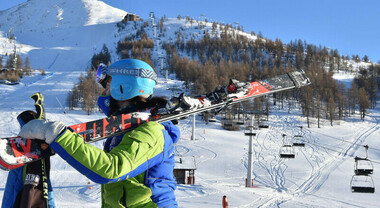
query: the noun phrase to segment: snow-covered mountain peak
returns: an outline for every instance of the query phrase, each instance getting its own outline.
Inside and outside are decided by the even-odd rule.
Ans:
[[[95,0],[81,0],[84,4],[88,11],[88,17],[86,25],[102,24],[121,21],[127,13],[128,12],[126,12],[122,10],[108,5],[101,1]]]
[[[110,6],[101,1],[95,0],[29,0],[26,2],[1,12],[0,15],[0,29],[7,31],[9,28],[13,28],[17,32],[23,32],[44,31],[56,28],[65,28],[90,25],[108,23],[120,21],[125,16],[127,12]]]

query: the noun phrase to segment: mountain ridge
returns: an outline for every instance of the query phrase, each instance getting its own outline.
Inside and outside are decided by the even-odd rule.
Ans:
[[[28,1],[8,9],[1,11],[0,16],[0,29],[6,31],[12,28],[16,32],[31,32],[65,28],[98,24],[105,24],[120,21],[127,13],[127,12],[108,5],[101,1],[95,0],[57,0],[53,1],[47,0],[28,0]]]
[[[28,55],[33,69],[41,68],[49,71],[78,70],[85,70],[88,66],[88,62],[93,54],[102,48],[103,44],[111,45],[118,40],[116,33],[116,22],[120,22],[127,13],[127,12],[110,6],[101,1],[95,0],[55,0],[54,2],[49,0],[31,0],[0,12],[0,38],[4,40],[11,35],[17,37],[16,42],[17,52],[24,58]],[[0,55],[13,54],[14,40],[0,42]],[[8,58],[3,56],[3,62]]]

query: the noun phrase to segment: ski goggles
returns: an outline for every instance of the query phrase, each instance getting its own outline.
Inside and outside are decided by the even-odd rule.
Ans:
[[[107,66],[104,64],[100,64],[97,70],[96,75],[96,82],[101,86],[106,89],[107,79],[110,76],[108,75],[107,74],[107,70],[108,72]]]
[[[146,78],[154,80],[157,84],[157,75],[153,70],[142,68],[130,68],[111,66],[107,71],[111,76],[115,75],[122,76],[128,76],[142,78]]]

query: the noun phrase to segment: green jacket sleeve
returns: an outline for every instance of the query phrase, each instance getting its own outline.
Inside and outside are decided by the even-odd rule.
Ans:
[[[149,122],[142,125],[134,130],[129,132],[124,135],[122,140],[119,145],[115,147],[108,153],[89,144],[86,144],[81,136],[68,130],[67,130],[51,144],[51,147],[65,160],[72,166],[88,178],[97,183],[110,183],[136,176],[145,171],[150,167],[154,166],[158,161],[159,163],[164,147],[164,136],[162,130],[165,128],[160,124],[156,122]]]

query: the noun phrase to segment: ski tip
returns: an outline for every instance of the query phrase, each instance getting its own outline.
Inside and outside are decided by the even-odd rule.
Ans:
[[[8,169],[4,167],[1,165],[0,164],[0,169],[6,171],[8,171]]]
[[[311,83],[310,79],[306,76],[306,74],[302,69],[298,69],[298,70],[290,72],[288,74],[291,79],[297,88],[299,88],[305,86],[312,84]]]
[[[5,171],[9,171],[14,169],[18,167],[21,167],[19,166],[11,165],[4,162],[2,158],[0,158],[0,169]]]

